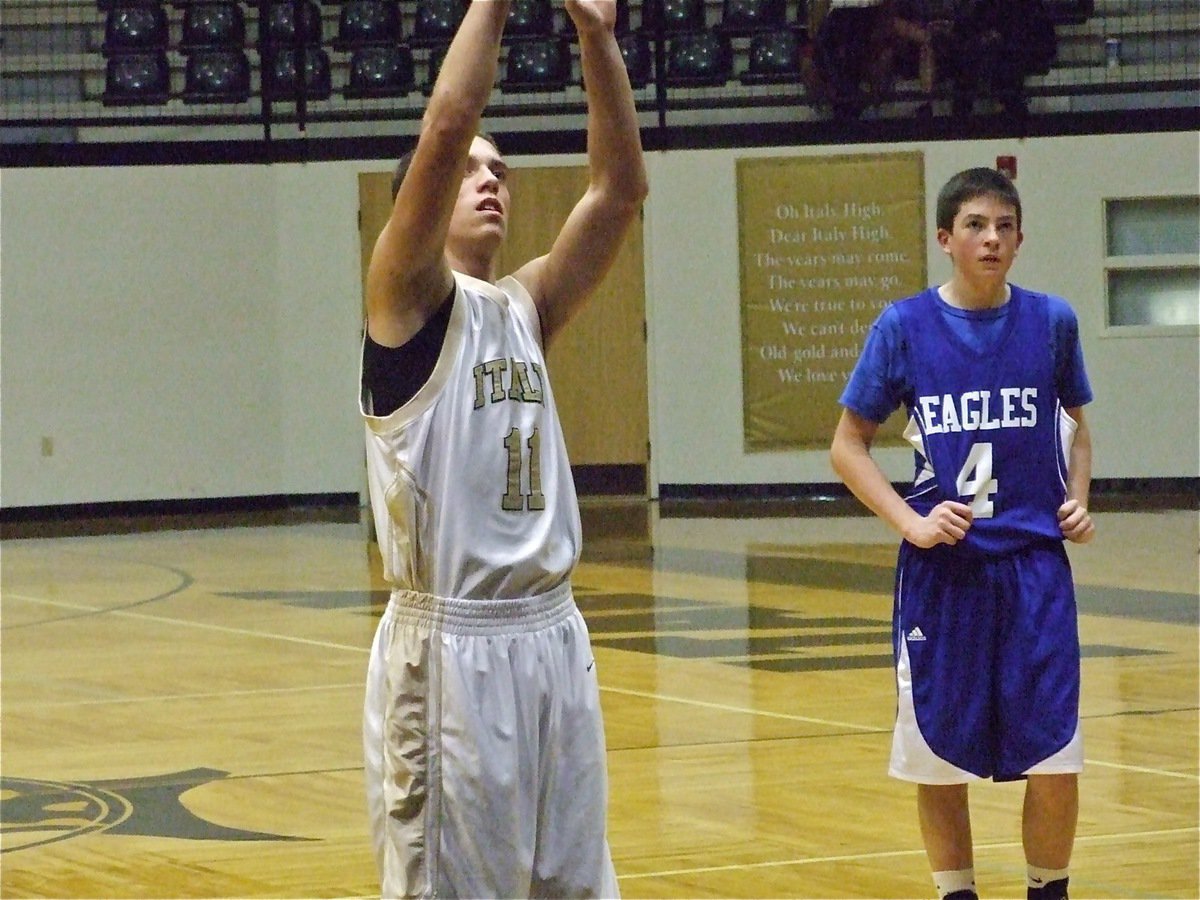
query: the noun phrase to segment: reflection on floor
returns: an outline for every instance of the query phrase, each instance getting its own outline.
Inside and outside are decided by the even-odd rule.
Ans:
[[[0,544],[3,773],[0,777],[0,893],[7,897],[377,896],[362,807],[359,719],[367,648],[388,595],[365,520],[357,515],[293,520],[126,523],[118,531],[9,538]],[[796,516],[770,510],[661,515],[655,503],[588,500],[583,505],[585,548],[574,584],[597,654],[609,747],[610,841],[626,897],[913,897],[931,894],[910,787],[885,777],[894,707],[890,625],[895,539],[878,521],[840,506]],[[1087,762],[1071,889],[1079,897],[1200,897],[1197,863],[1198,521],[1192,509],[1103,513],[1093,545],[1068,548],[1077,579],[1084,664],[1083,712]],[[1019,784],[972,787],[977,874],[985,896],[1023,896]]]

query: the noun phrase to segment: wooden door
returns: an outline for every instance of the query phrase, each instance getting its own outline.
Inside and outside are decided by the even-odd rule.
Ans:
[[[636,225],[630,232],[610,273],[584,310],[556,340],[548,356],[549,370],[573,467],[638,467],[644,473],[649,457],[646,340],[642,232]],[[585,167],[539,167],[515,169],[510,174],[512,197],[509,232],[497,271],[505,275],[548,249],[587,183]],[[374,243],[390,212],[390,172],[372,172],[359,175],[361,248],[363,279]]]
[[[362,288],[362,308],[364,319],[366,314],[365,295],[368,266],[375,243],[390,215],[392,205],[391,190],[392,172],[365,172],[358,175],[361,282]]]

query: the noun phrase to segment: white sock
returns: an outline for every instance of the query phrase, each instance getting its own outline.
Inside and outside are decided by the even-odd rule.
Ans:
[[[932,873],[939,900],[956,891],[965,890],[975,891],[975,877],[973,867],[967,869],[939,871]]]
[[[1049,869],[1027,865],[1027,887],[1040,888],[1052,882],[1067,878],[1069,870],[1067,868],[1059,869]]]

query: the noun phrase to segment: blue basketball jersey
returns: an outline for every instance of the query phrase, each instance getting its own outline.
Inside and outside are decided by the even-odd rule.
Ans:
[[[910,421],[904,435],[916,450],[914,483],[906,499],[923,516],[944,499],[970,504],[975,517],[962,548],[993,554],[1007,553],[1041,539],[1062,540],[1056,512],[1065,498],[1069,444],[1076,425],[1064,411],[1056,384],[1054,334],[1044,297],[1013,288],[1003,320],[982,340],[967,342],[947,323],[935,288],[895,304],[911,391],[905,400]]]

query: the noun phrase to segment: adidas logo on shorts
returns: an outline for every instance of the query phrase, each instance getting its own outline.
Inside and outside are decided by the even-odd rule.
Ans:
[[[919,626],[914,626],[907,635],[907,640],[911,642],[918,641],[925,641],[926,638]]]

